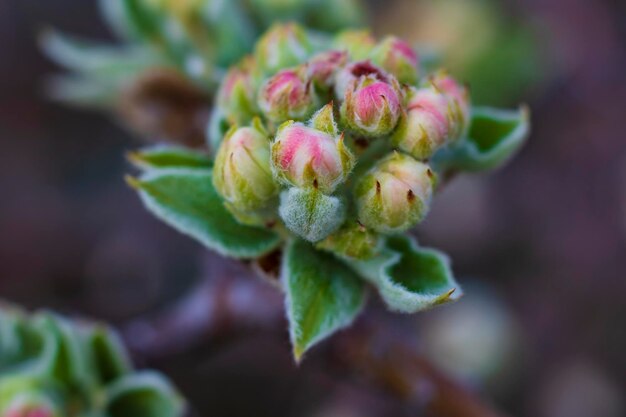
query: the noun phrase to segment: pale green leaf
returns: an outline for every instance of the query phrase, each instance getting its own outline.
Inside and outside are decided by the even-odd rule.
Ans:
[[[463,294],[453,276],[447,256],[435,250],[419,247],[412,238],[405,236],[388,237],[384,248],[378,256],[365,261],[351,260],[345,260],[350,265],[377,288],[382,298],[391,310],[406,313],[413,313],[427,309],[443,303],[454,301]]]
[[[106,415],[110,417],[180,417],[185,409],[184,402],[180,396],[167,380],[159,374],[154,372],[140,372],[122,377],[109,386],[107,392]]]
[[[209,168],[213,165],[208,155],[200,151],[178,146],[168,145],[154,145],[135,151],[129,153],[128,158],[134,165],[144,170],[170,168]]]
[[[281,242],[280,236],[270,230],[243,225],[237,222],[225,208],[221,199],[213,187],[211,171],[206,169],[167,169],[149,171],[139,179],[129,179],[130,185],[137,189],[147,209],[163,221],[183,233],[192,237],[211,249],[223,255],[238,258],[256,258],[274,250]]]
[[[299,239],[290,243],[285,250],[282,269],[282,280],[286,295],[286,307],[294,356],[299,361],[304,353],[314,345],[338,330],[350,325],[365,304],[366,294],[364,282],[347,266],[331,255],[314,249],[310,244]]]

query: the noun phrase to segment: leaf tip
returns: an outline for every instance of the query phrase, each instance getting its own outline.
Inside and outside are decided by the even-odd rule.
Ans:
[[[141,188],[141,184],[140,180],[130,175],[126,175],[124,178],[125,181],[127,185],[136,190],[140,189]]]

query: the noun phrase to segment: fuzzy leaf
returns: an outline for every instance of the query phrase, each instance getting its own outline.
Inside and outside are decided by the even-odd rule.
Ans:
[[[481,171],[495,168],[503,164],[514,154],[519,150],[529,134],[530,127],[529,118],[529,112],[527,108],[523,107],[518,111],[501,110],[489,108],[474,108],[468,138],[451,147],[440,150],[433,158],[433,164],[439,169],[455,169],[467,171]]]
[[[147,209],[160,219],[181,232],[192,237],[211,249],[223,255],[238,258],[255,258],[274,250],[280,243],[280,237],[272,231],[239,224],[225,208],[220,197],[213,187],[211,170],[202,169],[165,169],[147,172],[139,179],[129,178],[130,185],[137,189]]]
[[[406,236],[394,236],[388,238],[384,248],[379,255],[371,259],[363,261],[351,260],[345,260],[366,279],[376,286],[382,298],[391,310],[404,313],[413,313],[427,309],[443,303],[457,300],[463,293],[453,277],[448,258],[443,254],[435,250],[422,248],[412,239]]]
[[[212,164],[211,161],[207,155],[199,151],[183,147],[167,145],[155,145],[132,152],[128,153],[128,159],[137,167],[144,170],[170,168],[210,168]]]
[[[156,372],[142,372],[125,376],[113,383],[107,391],[106,413],[108,417],[180,417],[184,410],[184,403],[179,395],[166,379]]]
[[[289,243],[284,254],[282,273],[283,286],[286,292],[286,307],[294,356],[298,362],[304,353],[314,345],[338,330],[351,324],[364,305],[366,297],[364,282],[350,269],[330,254],[315,250],[311,245],[300,240]]]

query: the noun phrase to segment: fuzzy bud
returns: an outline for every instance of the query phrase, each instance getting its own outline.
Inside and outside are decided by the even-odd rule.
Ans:
[[[419,62],[417,54],[409,44],[398,38],[391,36],[381,41],[372,52],[372,61],[388,72],[396,77],[400,83],[409,84],[413,84],[417,83],[419,75]]]
[[[333,49],[347,52],[352,60],[357,61],[367,59],[376,45],[376,40],[368,30],[347,30],[339,33],[335,38],[333,44]]]
[[[301,120],[310,116],[313,112],[315,108],[315,99],[312,94],[311,85],[306,76],[304,68],[292,69],[282,70],[266,81],[262,87],[259,96],[259,106],[269,120],[277,123],[289,120]]]
[[[435,175],[427,164],[418,161],[407,155],[395,152],[388,156],[375,165],[359,182],[355,189],[355,196],[359,221],[364,225],[380,233],[397,233],[405,231],[423,220],[429,209],[435,182]]]
[[[396,127],[402,111],[402,93],[399,83],[395,78],[368,62],[360,62],[348,66],[338,77],[336,87],[343,90],[343,103],[341,109],[342,122],[353,131],[364,136],[372,137],[388,134]]]
[[[346,179],[354,164],[354,158],[344,143],[343,135],[339,137],[332,113],[332,104],[329,104],[315,114],[308,125],[292,122],[285,123],[279,128],[271,149],[274,173],[281,181],[296,187],[313,187],[324,193],[332,193],[336,187]]]
[[[291,232],[310,242],[317,242],[325,238],[339,228],[345,219],[345,205],[340,198],[322,193],[319,189],[311,187],[301,188],[292,187],[281,193],[280,199],[279,214],[285,225]]]
[[[213,170],[213,183],[218,193],[224,198],[227,208],[239,218],[238,214],[260,210],[267,206],[277,193],[277,187],[273,179],[270,166],[270,144],[268,138],[259,121],[256,118],[253,127],[232,128],[226,135],[217,153]]]
[[[255,49],[255,56],[262,70],[267,74],[273,74],[281,69],[298,65],[306,61],[312,51],[312,46],[308,38],[306,31],[299,25],[292,23],[285,24],[276,24],[269,29],[259,40]]]
[[[221,84],[217,94],[217,104],[226,118],[233,124],[239,124],[248,123],[256,112],[255,87],[254,78],[252,74],[254,70],[254,61],[249,58],[243,61],[242,65],[236,66],[229,70]]]

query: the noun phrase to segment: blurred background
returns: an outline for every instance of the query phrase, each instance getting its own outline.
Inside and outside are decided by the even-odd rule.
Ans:
[[[457,304],[413,317],[387,317],[387,323],[416,340],[414,348],[450,375],[509,415],[540,417],[626,416],[626,301],[626,135],[626,3],[618,0],[373,0],[366,3],[369,20],[377,35],[392,33],[442,53],[442,62],[457,76],[470,84],[475,103],[513,107],[524,101],[531,107],[533,128],[530,142],[513,162],[493,175],[460,177],[441,193],[428,220],[416,231],[421,243],[448,252],[467,295]],[[212,255],[150,216],[122,179],[129,168],[123,153],[141,143],[115,120],[100,113],[71,109],[45,99],[42,86],[46,78],[59,70],[41,54],[36,37],[46,27],[105,40],[114,38],[101,18],[95,1],[1,0],[0,11],[0,297],[33,308],[53,308],[68,314],[95,317],[119,326],[140,363],[165,370],[187,394],[200,415],[241,416],[415,416],[414,408],[365,387],[360,376],[350,382],[326,359],[328,347],[314,350],[301,369],[292,364],[285,330],[264,326],[262,318],[280,316],[281,302],[272,289],[254,282],[245,268]],[[216,317],[221,303],[236,303],[259,321],[236,333]],[[217,323],[228,331],[216,335],[202,327]],[[174,308],[177,320],[159,317]],[[370,314],[384,315],[375,304]]]

